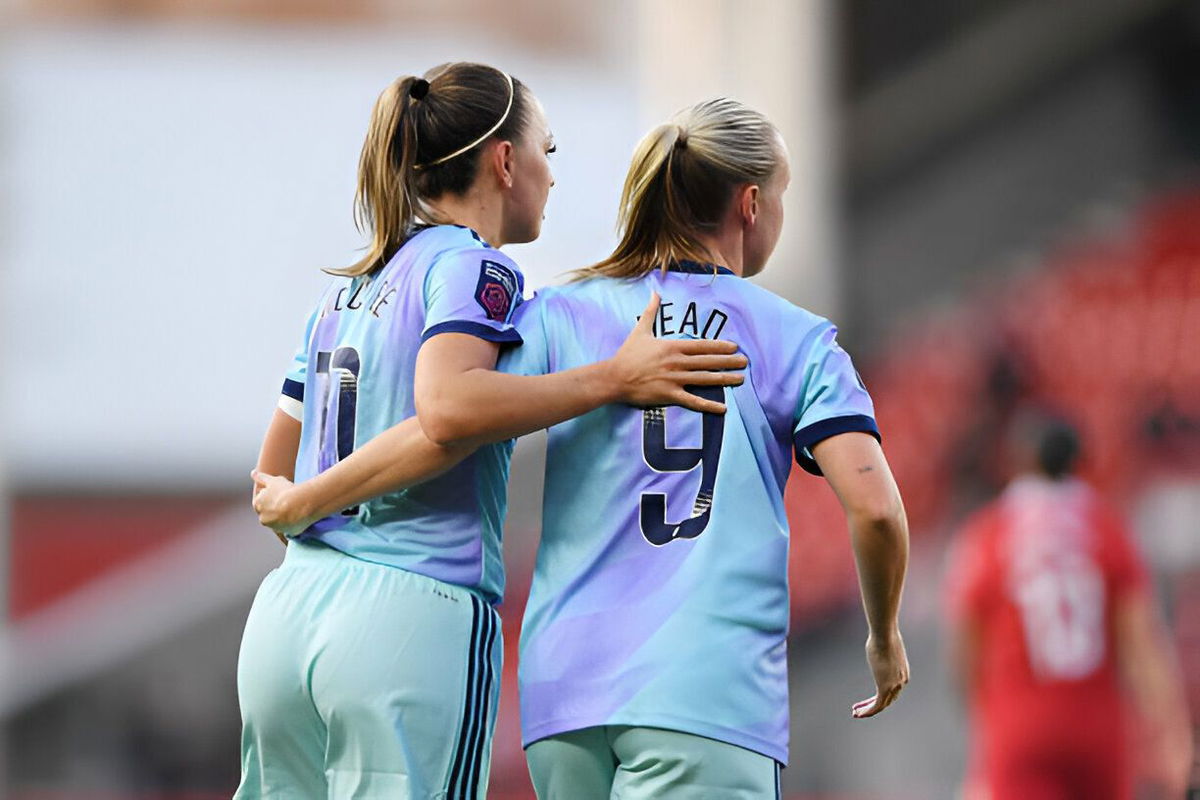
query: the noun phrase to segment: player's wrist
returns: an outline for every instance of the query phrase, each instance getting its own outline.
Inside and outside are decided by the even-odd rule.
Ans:
[[[590,372],[587,379],[590,385],[589,393],[597,407],[603,405],[616,402],[627,402],[632,391],[618,357],[614,357],[598,362],[589,368]]]
[[[903,640],[899,629],[898,622],[870,627],[868,638],[868,646],[878,650],[893,648]]]
[[[287,490],[284,496],[283,504],[286,520],[291,525],[295,525],[319,518],[323,516],[320,500],[316,491],[316,479],[293,485]]]

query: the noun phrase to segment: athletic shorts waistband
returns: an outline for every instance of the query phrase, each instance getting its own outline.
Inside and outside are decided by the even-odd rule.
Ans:
[[[282,567],[286,569],[295,568],[307,568],[357,570],[385,577],[389,581],[405,583],[409,588],[467,601],[475,598],[496,613],[494,608],[479,593],[465,587],[395,566],[354,557],[318,541],[291,539],[288,544]]]

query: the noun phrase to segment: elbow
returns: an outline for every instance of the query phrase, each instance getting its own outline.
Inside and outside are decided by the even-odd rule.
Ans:
[[[463,444],[475,434],[472,426],[476,424],[478,413],[473,413],[467,404],[458,401],[453,393],[422,391],[419,386],[414,398],[416,414],[425,437],[437,446],[445,448]]]
[[[874,502],[863,503],[850,510],[848,515],[856,528],[872,531],[881,535],[898,536],[907,536],[907,521],[903,505],[898,495],[893,495]]]
[[[433,443],[441,447],[450,447],[464,443],[471,438],[472,432],[468,426],[469,420],[449,409],[442,408],[434,411],[418,411],[418,418],[425,436]]]

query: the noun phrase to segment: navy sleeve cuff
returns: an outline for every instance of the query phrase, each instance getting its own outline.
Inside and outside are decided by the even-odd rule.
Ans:
[[[285,379],[282,388],[282,395],[303,403],[304,397],[304,383],[290,379]]]
[[[849,415],[821,420],[805,427],[795,433],[793,437],[796,461],[806,471],[817,476],[824,475],[811,454],[811,448],[822,441],[833,436],[849,432],[860,432],[867,433],[882,441],[875,419],[866,415]]]
[[[499,330],[478,322],[458,320],[453,320],[434,325],[425,331],[422,336],[422,343],[441,333],[466,333],[488,341],[502,344],[517,345],[522,343],[522,337],[515,329]]]

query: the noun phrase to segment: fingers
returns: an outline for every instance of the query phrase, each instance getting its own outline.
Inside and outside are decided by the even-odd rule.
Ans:
[[[675,404],[695,411],[723,415],[726,411],[726,406],[722,403],[706,399],[690,393],[681,389],[674,397]]]
[[[878,697],[878,693],[865,700],[860,701],[852,705],[852,716],[856,718],[863,718],[875,714],[874,708]]]
[[[859,719],[875,716],[892,704],[901,692],[903,685],[898,684],[885,690],[879,691],[870,698],[860,701],[852,706],[852,717]]]
[[[704,354],[702,355],[688,355],[681,359],[682,368],[692,370],[739,370],[747,368],[748,362],[745,356],[737,354],[732,355]]]
[[[886,708],[891,702],[894,696],[876,694],[870,698],[855,704],[852,709],[852,716],[857,719],[869,718],[878,714]]]
[[[737,353],[738,345],[732,342],[723,340],[709,340],[697,338],[689,338],[687,339],[670,339],[664,340],[676,346],[681,353],[688,355],[695,355],[714,354],[729,355]]]
[[[641,330],[652,335],[656,318],[661,300],[657,291],[653,291],[649,301],[638,321],[635,330]]]
[[[682,384],[686,385],[709,386],[738,386],[744,383],[744,377],[743,373],[723,372],[688,372],[674,375],[673,379]]]

